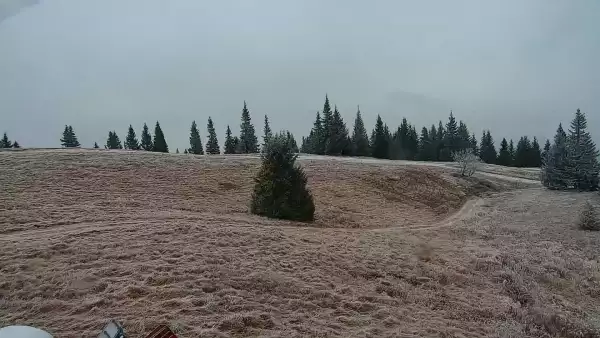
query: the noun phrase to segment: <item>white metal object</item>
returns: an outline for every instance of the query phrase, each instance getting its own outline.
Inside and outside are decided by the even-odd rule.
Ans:
[[[49,333],[39,329],[33,327],[25,326],[8,326],[0,329],[0,338],[54,338]]]

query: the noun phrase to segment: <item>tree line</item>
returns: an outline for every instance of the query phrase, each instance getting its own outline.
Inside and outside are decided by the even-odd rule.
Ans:
[[[369,137],[359,107],[357,111],[351,135],[336,106],[332,109],[327,95],[322,111],[318,111],[312,128],[308,136],[302,138],[300,151],[304,153],[339,156],[371,156],[375,158],[426,161],[452,161],[452,154],[459,151],[469,149],[485,163],[519,167],[539,167],[542,162],[542,152],[538,141],[535,136],[532,141],[528,136],[522,136],[515,147],[511,139],[509,143],[504,137],[497,152],[494,140],[489,130],[484,131],[478,143],[476,135],[470,132],[466,123],[462,121],[457,121],[452,110],[446,123],[439,121],[438,125],[432,124],[430,128],[423,127],[419,134],[415,125],[409,123],[405,117],[396,130],[392,131],[379,115]]]
[[[312,154],[339,156],[368,156],[383,159],[429,161],[453,161],[453,153],[463,150],[470,150],[485,163],[519,167],[541,167],[553,147],[555,152],[563,147],[555,136],[554,148],[548,139],[542,149],[536,137],[523,136],[514,144],[513,140],[502,139],[497,150],[491,131],[485,130],[479,139],[469,129],[466,123],[457,119],[451,111],[446,124],[441,121],[428,127],[422,127],[419,134],[415,125],[404,118],[393,132],[378,114],[373,131],[368,135],[359,107],[358,107],[351,134],[336,105],[332,106],[326,94],[323,110],[317,112],[313,126],[308,135],[302,138],[299,148],[293,135],[288,131],[283,133],[293,151]],[[204,146],[196,120],[191,122],[189,141],[191,147],[184,149],[184,153],[197,154],[220,154],[223,149],[223,154],[237,154],[258,153],[273,135],[268,116],[264,115],[263,139],[260,145],[246,102],[244,102],[241,116],[240,135],[234,136],[229,125],[225,129],[225,144],[221,150],[212,118],[208,118],[207,126],[208,140]],[[156,121],[153,136],[145,122],[143,126],[140,140],[131,124],[123,143],[114,130],[109,132],[103,148],[110,149],[123,149],[162,152],[169,152],[169,148],[159,122]],[[66,124],[60,141],[63,148],[81,147],[72,126]],[[20,147],[17,141],[11,142],[5,133],[0,143],[0,148]],[[96,141],[93,148],[101,148]],[[584,113],[577,112],[584,118]]]

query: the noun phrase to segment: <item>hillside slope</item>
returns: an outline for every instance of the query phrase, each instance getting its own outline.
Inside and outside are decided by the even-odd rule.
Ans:
[[[110,317],[122,320],[129,334],[141,337],[159,323],[167,323],[184,337],[307,336],[374,337],[598,337],[594,327],[600,315],[596,305],[600,298],[599,234],[583,233],[572,227],[578,207],[592,195],[556,193],[539,189],[509,190],[513,183],[477,179],[462,181],[444,168],[344,162],[322,159],[303,159],[317,203],[317,223],[311,226],[256,217],[247,213],[247,203],[258,159],[239,156],[197,157],[178,155],[99,151],[42,151],[0,152],[0,325],[28,324],[43,328],[58,337],[94,336]]]

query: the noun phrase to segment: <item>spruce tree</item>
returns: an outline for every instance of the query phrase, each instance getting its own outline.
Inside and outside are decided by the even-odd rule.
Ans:
[[[370,156],[369,142],[368,135],[361,115],[360,108],[358,108],[354,124],[354,127],[351,140],[352,144],[353,156]]]
[[[12,148],[13,146],[12,142],[9,139],[6,132],[5,132],[2,139],[0,141],[0,148]]]
[[[530,161],[529,166],[531,167],[538,168],[541,166],[542,158],[542,153],[537,137],[534,136],[530,155]]]
[[[468,129],[467,125],[462,121],[459,121],[458,132],[458,147],[457,145],[458,150],[462,150],[471,148],[471,136]]]
[[[99,149],[99,147],[97,143],[98,142],[94,142],[94,144],[93,148],[95,149]]]
[[[436,153],[435,151],[436,157],[436,161],[442,161],[443,157],[442,152],[445,146],[444,143],[445,136],[446,132],[444,128],[443,124],[440,120],[438,124],[438,125],[436,141]]]
[[[68,126],[68,131],[71,142],[71,147],[80,147],[80,144],[76,135],[71,125]]]
[[[460,138],[458,132],[458,127],[455,119],[451,110],[448,122],[446,126],[444,138],[444,146],[442,149],[440,161],[452,161],[452,154],[460,149]]]
[[[326,132],[324,128],[322,119],[321,118],[320,112],[317,111],[315,121],[309,135],[309,139],[307,142],[310,150],[309,154],[310,153],[321,155],[325,154],[326,138],[325,136]]]
[[[434,124],[432,124],[430,129],[429,132],[430,146],[429,155],[430,161],[438,161],[438,155],[437,151],[438,147],[438,138],[437,140],[438,135],[437,130]]]
[[[553,141],[553,144],[548,153],[541,171],[541,178],[543,185],[551,189],[565,189],[574,184],[569,176],[567,168],[568,167],[567,148],[567,136],[560,123]]]
[[[307,187],[307,176],[296,163],[297,155],[293,153],[288,140],[287,134],[277,133],[269,140],[262,154],[262,164],[255,179],[255,184],[252,196],[250,209],[253,214],[274,218],[308,222],[314,219],[315,208],[313,199]]]
[[[245,100],[244,105],[242,112],[242,122],[240,128],[241,130],[239,139],[240,145],[240,153],[259,153],[258,141],[255,133],[255,129],[251,121],[250,113],[248,109]]]
[[[346,126],[336,106],[330,123],[330,133],[328,141],[326,145],[326,154],[331,155],[340,156],[338,155],[346,154],[350,152],[350,145],[346,142],[348,142],[348,131]]]
[[[115,131],[109,131],[107,141],[105,147],[107,149],[122,149],[123,147],[119,138]]]
[[[320,136],[320,145],[323,149],[323,153],[326,153],[332,132],[333,113],[329,101],[327,94],[325,100],[325,101],[322,113],[322,132]]]
[[[207,125],[207,129],[209,136],[208,140],[206,144],[206,153],[209,154],[220,154],[220,149],[216,133],[212,119],[209,116]]]
[[[152,137],[150,134],[146,123],[144,123],[141,138],[141,149],[145,150],[146,151],[152,151],[153,149],[153,144]]]
[[[67,148],[75,147],[79,147],[80,145],[71,125],[65,125],[65,128],[63,132],[63,137],[60,139],[62,147]]]
[[[264,122],[264,126],[263,133],[264,131],[263,140],[263,149],[269,140],[272,135],[272,131],[270,127],[269,120],[267,115],[265,115]]]
[[[235,154],[236,152],[236,145],[232,136],[232,133],[229,125],[227,125],[225,142],[224,145],[224,153],[227,154]]]
[[[176,148],[176,154],[179,154],[180,153],[178,148]]]
[[[600,155],[592,138],[587,129],[587,120],[584,113],[577,109],[574,119],[572,120],[567,138],[567,160],[566,167],[567,173],[577,189],[582,190],[592,190],[597,188],[598,184],[598,171],[600,167],[598,161]]]
[[[418,155],[419,147],[419,136],[414,126],[409,127],[409,132],[407,142],[407,158],[410,160],[416,160]]]
[[[506,138],[503,138],[501,143],[497,161],[497,164],[504,166],[511,166],[512,162],[512,157],[509,150],[509,146],[507,141]]]
[[[386,131],[386,126],[384,126],[383,122],[380,116],[378,115],[374,130],[373,130],[371,143],[372,153],[372,157],[383,159],[388,158],[389,135],[389,131]]]
[[[158,121],[157,120],[155,127],[153,148],[152,148],[154,152],[162,152],[167,153],[169,152],[165,137]]]
[[[191,154],[202,155],[204,154],[204,152],[201,139],[197,125],[195,121],[193,121],[190,130],[190,135],[189,139],[190,145],[189,151]]]
[[[13,143],[12,147],[15,149],[17,149],[21,148],[20,144],[15,140]]]
[[[431,141],[429,137],[429,132],[427,128],[423,126],[421,133],[419,141],[419,148],[418,155],[417,159],[421,161],[428,161],[432,160],[431,147],[432,142]]]
[[[549,140],[547,139],[545,144],[544,149],[541,155],[541,158],[542,162],[545,160],[550,150],[551,146],[551,144]]]
[[[186,149],[184,149],[184,154],[188,154],[188,150]]]
[[[514,162],[514,166],[519,167],[529,167],[531,160],[531,151],[532,147],[530,142],[527,136],[522,136],[517,144]]]
[[[483,132],[483,134],[480,146],[480,159],[484,162],[490,164],[494,164],[497,159],[497,154],[494,143],[493,139],[489,130]]]
[[[293,135],[293,134],[288,131],[286,131],[286,137],[288,144],[289,149],[294,153],[298,153],[299,151],[299,149],[296,141]]]
[[[473,154],[477,156],[479,156],[479,150],[477,138],[476,137],[474,132],[471,136],[469,143],[470,145],[470,149],[471,149]]]
[[[133,125],[130,125],[128,131],[128,132],[124,146],[125,149],[136,150],[140,150],[140,146],[135,132],[132,126]]]

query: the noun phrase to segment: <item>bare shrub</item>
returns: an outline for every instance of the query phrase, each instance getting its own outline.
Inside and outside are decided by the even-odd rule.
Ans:
[[[579,228],[583,230],[594,231],[600,231],[600,222],[594,206],[588,201],[584,206],[583,210],[581,211],[580,216],[578,223]]]
[[[452,154],[453,160],[454,162],[458,163],[460,170],[461,176],[471,177],[479,168],[481,162],[479,158],[473,153],[471,149],[463,149]]]

